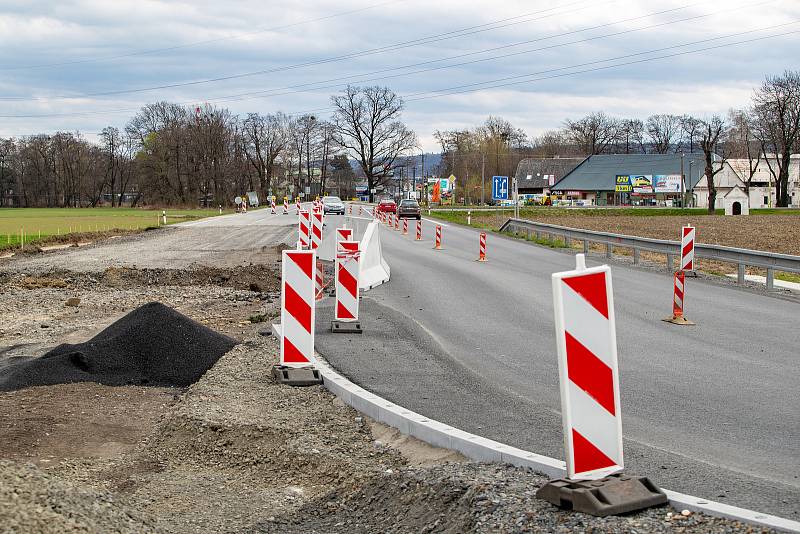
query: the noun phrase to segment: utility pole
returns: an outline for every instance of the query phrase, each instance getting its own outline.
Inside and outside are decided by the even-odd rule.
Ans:
[[[485,205],[485,153],[482,153],[482,165],[481,198],[481,206]]]
[[[685,182],[686,176],[684,172],[684,153],[685,152],[681,151],[681,209],[685,209],[686,200],[685,195]]]

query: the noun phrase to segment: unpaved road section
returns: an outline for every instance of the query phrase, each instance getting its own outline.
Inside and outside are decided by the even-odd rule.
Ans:
[[[189,388],[106,387],[88,383],[38,387],[0,394],[0,532],[316,532],[320,533],[425,532],[751,532],[748,526],[691,513],[687,518],[666,507],[628,516],[602,519],[557,510],[533,496],[545,479],[534,472],[509,466],[473,464],[450,451],[437,450],[369,421],[320,387],[292,388],[273,383],[269,369],[277,360],[277,342],[263,334],[265,323],[250,323],[249,318],[273,318],[278,312],[275,274],[270,284],[265,273],[217,266],[212,277],[204,268],[168,271],[156,261],[146,270],[129,269],[120,277],[111,254],[119,253],[118,244],[98,245],[92,254],[112,269],[68,271],[56,253],[43,259],[61,271],[28,273],[18,265],[7,265],[0,278],[0,308],[5,322],[0,337],[0,360],[18,355],[35,355],[64,340],[83,341],[120,316],[149,301],[159,301],[241,342]],[[265,261],[277,259],[274,243],[265,243]],[[70,297],[82,299],[77,307],[64,305]],[[261,278],[253,287],[246,277],[251,273]]]

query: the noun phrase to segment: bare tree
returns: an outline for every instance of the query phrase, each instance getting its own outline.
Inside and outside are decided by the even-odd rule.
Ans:
[[[677,148],[676,143],[680,138],[681,124],[681,118],[675,115],[665,114],[658,114],[649,116],[645,125],[645,130],[649,139],[652,151],[658,154],[667,154],[673,147]]]
[[[332,120],[336,142],[351,153],[357,160],[366,178],[370,193],[370,201],[374,200],[373,190],[377,186],[385,182],[399,157],[415,147],[417,143],[415,134],[399,120],[403,107],[403,99],[386,87],[356,87],[348,86],[343,94],[331,97],[335,109]]]
[[[787,71],[781,75],[769,77],[754,94],[752,114],[754,121],[754,132],[765,151],[770,150],[775,156],[774,160],[775,170],[769,156],[765,156],[765,161],[776,178],[776,195],[778,207],[787,207],[789,203],[788,181],[791,152],[800,141],[800,71]]]
[[[596,112],[578,120],[567,119],[565,123],[565,135],[582,150],[584,154],[594,155],[604,153],[618,137],[620,125],[618,120],[608,116],[602,112]]]
[[[618,142],[625,154],[636,153],[644,153],[644,123],[639,119],[625,119],[620,122],[618,134]]]
[[[696,118],[687,115],[681,116],[681,128],[685,137],[684,146],[688,140],[688,152],[693,153],[696,147],[696,142],[702,121]]]
[[[716,115],[708,120],[704,120],[700,121],[699,132],[699,145],[704,154],[705,167],[705,176],[707,180],[708,190],[708,214],[715,214],[715,207],[717,190],[715,184],[715,176],[723,169],[725,160],[717,161],[717,152],[720,145],[724,140],[726,132],[726,123],[722,117]]]
[[[726,144],[726,152],[728,156],[746,160],[747,168],[736,169],[744,175],[745,192],[749,195],[751,185],[760,163],[763,152],[760,143],[754,138],[752,129],[751,118],[747,112],[742,110],[730,110],[728,119],[730,123],[729,135]]]

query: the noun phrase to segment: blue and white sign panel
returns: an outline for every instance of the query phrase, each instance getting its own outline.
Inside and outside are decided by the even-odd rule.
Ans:
[[[509,178],[506,176],[494,176],[492,180],[492,198],[495,200],[508,200],[509,196]]]

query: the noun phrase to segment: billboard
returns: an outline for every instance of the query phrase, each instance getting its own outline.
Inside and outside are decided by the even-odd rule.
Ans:
[[[656,193],[670,193],[677,194],[681,193],[681,175],[654,175],[653,180]]]
[[[615,192],[619,192],[632,193],[636,195],[660,193],[667,194],[680,194],[681,190],[681,175],[616,175]]]

